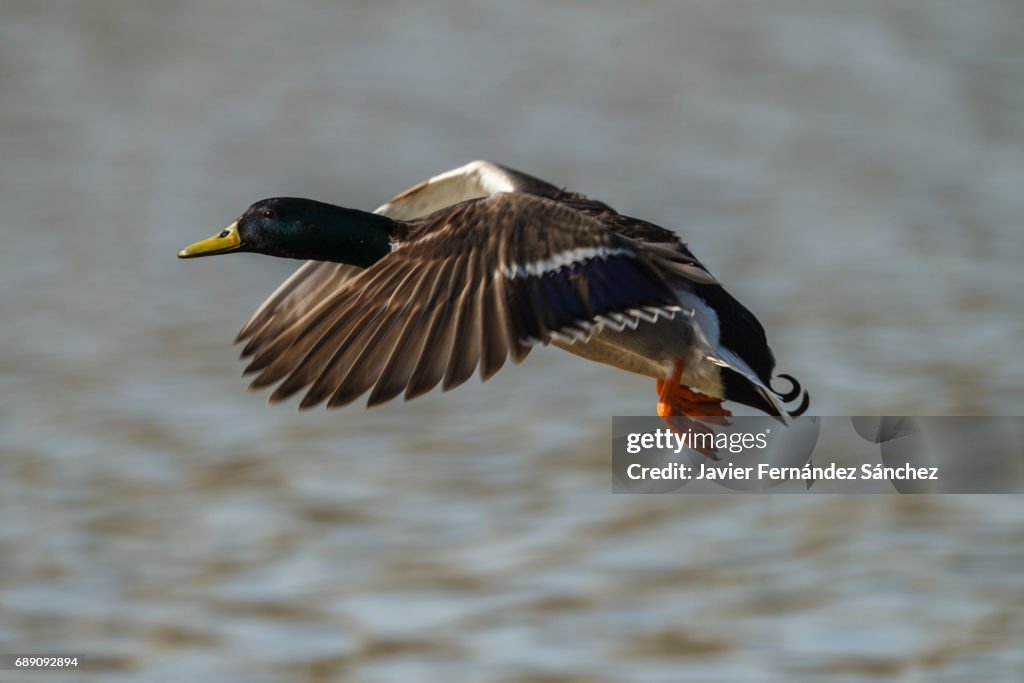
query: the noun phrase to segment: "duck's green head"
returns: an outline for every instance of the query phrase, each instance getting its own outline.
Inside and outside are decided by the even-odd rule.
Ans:
[[[390,252],[392,238],[397,229],[397,223],[383,216],[306,199],[281,197],[262,200],[253,204],[235,221],[216,235],[188,246],[177,253],[180,258],[192,258],[234,252],[252,252],[281,257],[338,262],[367,267]]]

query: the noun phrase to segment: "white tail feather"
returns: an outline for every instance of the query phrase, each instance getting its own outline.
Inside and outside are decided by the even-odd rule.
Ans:
[[[789,415],[779,397],[767,386],[763,382],[750,367],[746,362],[729,349],[719,345],[713,352],[704,354],[708,361],[716,365],[730,369],[741,375],[751,383],[760,395],[768,401],[778,412],[781,418],[788,424],[790,420]]]

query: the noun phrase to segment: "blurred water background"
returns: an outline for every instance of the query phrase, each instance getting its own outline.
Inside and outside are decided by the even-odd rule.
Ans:
[[[231,339],[247,316],[297,264],[248,254],[179,263],[176,249],[219,230],[257,198],[294,194],[369,209],[423,178],[478,157],[506,163],[680,231],[717,276],[765,322],[780,365],[812,389],[814,414],[1020,414],[1024,406],[1024,268],[1024,5],[1014,0],[961,3],[924,0],[597,3],[221,1],[47,3],[9,0],[0,14],[0,652],[91,653],[94,671],[74,680],[245,681],[528,681],[1021,680],[1024,676],[1024,501],[1016,497],[611,496],[609,415],[651,413],[654,383],[546,349],[484,384],[380,408],[301,413],[246,392]]]

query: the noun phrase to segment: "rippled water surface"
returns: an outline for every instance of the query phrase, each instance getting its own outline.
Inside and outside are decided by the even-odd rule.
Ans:
[[[177,262],[177,248],[220,229],[256,198],[294,194],[369,209],[429,175],[479,157],[504,162],[680,231],[717,276],[764,320],[780,365],[808,384],[817,414],[1020,414],[1024,406],[1024,268],[1024,6],[1017,2],[841,2],[533,3],[12,2],[0,6],[0,579],[0,652],[74,652],[90,654],[93,670],[81,680],[240,681],[530,681],[1021,680],[1024,676],[1024,505],[1018,497],[611,496],[609,415],[652,412],[653,383],[546,349],[487,382],[382,408],[300,413],[246,392],[231,340],[246,317],[296,264],[252,255]]]

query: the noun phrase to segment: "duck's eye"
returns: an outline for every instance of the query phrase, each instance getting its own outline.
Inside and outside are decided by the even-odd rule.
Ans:
[[[277,217],[277,212],[271,208],[267,208],[262,211],[262,216],[269,219],[273,219]]]

